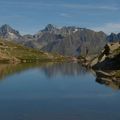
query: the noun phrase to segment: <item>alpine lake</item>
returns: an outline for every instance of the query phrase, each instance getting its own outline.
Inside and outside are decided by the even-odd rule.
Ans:
[[[57,63],[47,62],[49,63],[33,64],[20,64],[16,65],[4,64],[0,64],[0,120],[120,120],[120,86],[116,84],[112,83],[105,84],[101,83],[96,80],[95,72],[91,70],[88,70],[77,63]]]

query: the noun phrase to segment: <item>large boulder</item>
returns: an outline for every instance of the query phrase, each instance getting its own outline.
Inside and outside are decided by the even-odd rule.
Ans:
[[[109,43],[105,45],[104,49],[100,55],[97,55],[99,56],[95,58],[91,61],[90,62],[89,66],[95,69],[119,69],[120,65],[119,66],[120,58],[120,43],[118,42],[114,43]]]

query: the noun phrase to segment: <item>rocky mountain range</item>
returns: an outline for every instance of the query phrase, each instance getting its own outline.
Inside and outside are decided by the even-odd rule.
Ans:
[[[1,26],[0,29],[0,37],[5,38],[3,39],[14,41],[18,43],[22,44],[28,47],[35,48],[40,50],[54,53],[58,53],[64,55],[75,56],[89,54],[95,54],[101,51],[106,43],[109,41],[112,42],[117,40],[118,41],[120,37],[120,34],[116,34],[118,35],[112,33],[110,36],[107,36],[104,32],[100,31],[101,32],[96,32],[92,30],[89,29],[72,26],[70,26],[66,27],[66,26],[59,28],[53,25],[49,24],[42,30],[41,30],[37,33],[33,35],[26,35],[22,36],[19,32],[8,25],[4,24],[6,25]]]
[[[119,42],[120,40],[120,33],[116,34],[115,33],[111,33],[107,38],[108,41],[111,42]]]

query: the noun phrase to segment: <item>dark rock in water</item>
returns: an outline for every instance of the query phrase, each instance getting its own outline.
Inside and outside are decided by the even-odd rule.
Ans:
[[[114,74],[107,73],[103,71],[96,71],[96,74],[98,78],[110,78],[114,77]]]
[[[118,81],[114,81],[109,78],[97,78],[96,81],[98,83],[103,84],[110,87],[114,89],[120,89],[120,81],[116,80]]]
[[[96,71],[96,82],[101,83],[99,84],[104,84],[113,88],[114,89],[120,89],[120,79],[116,77],[115,73],[116,75],[116,71],[111,72],[107,73],[109,72],[100,71]]]
[[[103,84],[108,85],[111,81],[112,83],[112,80],[108,78],[97,78],[96,81],[97,82],[101,84]]]

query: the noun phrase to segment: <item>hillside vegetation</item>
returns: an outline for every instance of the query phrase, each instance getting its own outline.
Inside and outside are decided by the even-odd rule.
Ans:
[[[44,52],[30,48],[25,47],[21,45],[19,45],[13,42],[6,41],[0,38],[0,62],[3,63],[19,63],[24,62],[22,63],[31,62],[40,62],[44,61],[42,62],[47,61],[61,61],[65,59],[63,56],[56,54],[50,54],[46,52]]]

